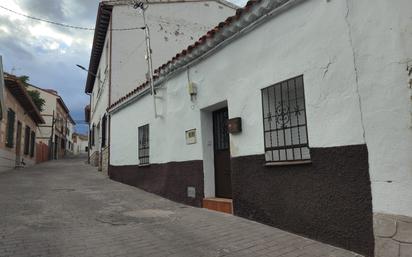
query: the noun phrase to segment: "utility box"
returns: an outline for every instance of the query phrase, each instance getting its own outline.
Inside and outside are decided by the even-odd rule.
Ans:
[[[189,130],[185,132],[186,140],[186,144],[188,145],[192,144],[196,144],[197,141],[196,136],[196,129],[192,129],[190,130]]]
[[[232,134],[240,133],[242,130],[242,122],[240,117],[236,117],[228,120],[228,132]]]

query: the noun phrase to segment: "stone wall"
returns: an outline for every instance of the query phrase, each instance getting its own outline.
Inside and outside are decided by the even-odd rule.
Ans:
[[[95,167],[98,167],[99,163],[99,152],[97,151],[95,152],[93,152],[90,157],[90,164]]]
[[[104,147],[106,148],[102,149],[102,154],[101,159],[102,157],[101,166],[101,170],[104,175],[108,176],[108,172],[109,158],[109,147]]]
[[[375,213],[374,216],[375,250],[375,257],[387,257],[391,256],[396,257],[412,257],[412,217],[400,216],[377,213]]]

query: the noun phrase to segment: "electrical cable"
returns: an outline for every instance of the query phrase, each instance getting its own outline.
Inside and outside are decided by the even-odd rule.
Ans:
[[[18,12],[15,11],[0,5],[0,8],[17,15],[21,16],[34,20],[48,23],[54,25],[68,28],[82,30],[91,31],[95,31],[95,28],[91,28],[78,26],[71,25],[53,21],[40,18],[28,15]],[[132,27],[130,28],[115,28],[110,30],[115,31],[120,31],[137,30],[141,30],[145,28],[139,27]]]

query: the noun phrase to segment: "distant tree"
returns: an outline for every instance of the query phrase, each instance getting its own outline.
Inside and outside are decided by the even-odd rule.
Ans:
[[[43,111],[44,103],[45,105],[45,100],[40,96],[40,92],[36,90],[28,90],[27,91],[29,95],[40,112]],[[30,80],[29,76],[25,75],[24,75],[16,77],[24,84],[24,85],[26,88],[27,89],[28,85],[28,81]]]

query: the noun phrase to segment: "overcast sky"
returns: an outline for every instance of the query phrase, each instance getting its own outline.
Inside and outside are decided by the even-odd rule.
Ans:
[[[74,119],[78,124],[77,128],[79,132],[87,132],[87,127],[84,123],[84,106],[88,104],[89,99],[84,90],[87,73],[74,66],[78,64],[88,67],[93,35],[93,31],[85,31],[66,28],[28,19],[9,12],[0,8],[0,53],[3,57],[4,70],[15,75],[28,75],[32,84],[44,88],[51,88],[57,90],[68,106]],[[96,17],[97,7],[99,0],[0,0],[0,6],[28,15],[77,26],[88,27],[94,27]],[[242,6],[247,2],[244,0],[231,0],[237,5]]]

